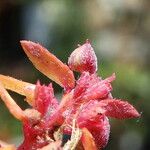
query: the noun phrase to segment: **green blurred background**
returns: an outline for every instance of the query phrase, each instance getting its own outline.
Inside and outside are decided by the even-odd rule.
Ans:
[[[150,135],[150,102],[149,98],[150,94],[150,40],[150,13],[149,8],[150,4],[150,0],[65,0],[37,0],[33,1],[17,0],[0,0],[0,74],[12,76],[35,84],[38,78],[43,83],[47,83],[52,82],[40,73],[32,66],[20,46],[19,40],[23,39],[32,40],[40,43],[46,47],[59,58],[64,62],[66,62],[71,52],[80,44],[84,43],[86,39],[90,39],[97,55],[99,67],[98,74],[105,78],[115,72],[117,77],[116,81],[113,84],[113,96],[119,98],[127,100],[132,104],[142,113],[142,117],[139,119],[127,120],[119,120],[111,119],[111,130],[110,139],[106,150],[146,150],[150,149],[150,145],[149,141]],[[22,140],[21,124],[15,119],[11,115],[6,108],[2,101],[0,101],[0,139],[17,144]],[[22,100],[25,98],[10,92],[11,95],[23,109],[29,106]],[[57,95],[61,94],[61,89],[54,83],[55,90]]]

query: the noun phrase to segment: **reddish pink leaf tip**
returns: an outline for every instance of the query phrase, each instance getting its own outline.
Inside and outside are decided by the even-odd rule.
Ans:
[[[40,44],[32,42],[32,41],[21,40],[21,42],[20,40],[21,45],[25,51],[27,51],[35,57],[39,57],[40,55],[40,53],[38,49],[42,48],[42,46],[40,46]]]
[[[110,117],[112,117],[120,119],[124,119],[137,118],[141,116],[135,108],[130,104],[126,101],[119,100],[115,99],[109,99],[111,100],[107,99],[109,100],[104,100],[100,101],[100,105],[102,109],[103,109],[105,113],[104,114]]]
[[[25,40],[21,40],[20,42],[22,46],[27,46],[35,44],[33,43],[35,42]]]

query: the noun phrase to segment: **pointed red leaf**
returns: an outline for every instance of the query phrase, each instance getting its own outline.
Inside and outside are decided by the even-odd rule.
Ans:
[[[99,102],[101,103],[99,103],[102,110],[103,108],[103,113],[108,116],[110,117],[119,118],[117,119],[122,119],[133,118],[140,117],[140,115],[134,107],[130,104],[128,102],[114,99],[109,99],[111,100],[103,100]]]
[[[100,99],[105,98],[110,95],[110,93],[112,89],[111,82],[115,79],[115,75],[114,74],[108,78],[107,77],[104,81],[95,74],[90,75],[88,72],[83,72],[81,76],[77,82],[77,84],[74,91],[74,97],[75,101],[80,101],[80,100],[88,102],[87,101],[94,99]]]
[[[54,94],[52,84],[47,85],[49,86],[41,85],[40,85],[39,81],[36,86],[35,95],[35,104],[34,104],[35,106],[34,107],[43,115],[49,115],[49,116],[56,110],[58,106],[58,102],[54,96]]]

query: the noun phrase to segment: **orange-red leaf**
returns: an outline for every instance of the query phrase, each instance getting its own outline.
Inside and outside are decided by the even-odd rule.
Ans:
[[[67,89],[73,88],[74,87],[74,83],[75,81],[73,73],[69,68],[68,66],[63,63],[56,57],[52,54],[45,48],[43,47],[39,44],[29,41],[27,41],[23,40],[22,42],[21,40],[21,44],[25,52],[29,58],[30,60],[37,69],[49,78],[51,79],[63,87]]]
[[[9,90],[13,91],[19,94],[26,96],[26,99],[28,103],[32,105],[34,98],[34,93],[35,85],[33,84],[29,84],[31,83],[24,82],[20,80],[18,80],[14,78],[8,76],[0,75],[0,82],[3,84],[4,88],[8,89]]]
[[[19,120],[23,120],[25,117],[25,115],[23,111],[15,102],[11,97],[3,86],[1,82],[0,83],[0,95],[1,99],[2,99],[12,115]]]
[[[108,118],[104,115],[100,113],[100,111],[98,112],[98,108],[100,110],[100,108],[98,107],[99,103],[99,102],[90,101],[89,103],[84,105],[83,108],[80,113],[77,119],[77,122],[80,128],[84,128],[84,127],[88,129],[88,130],[92,135],[94,139],[95,143],[98,149],[99,148],[104,148],[107,144],[109,138],[110,130],[110,126]]]
[[[94,139],[92,135],[87,128],[82,128],[82,135],[81,139],[84,149],[85,150],[97,150],[96,143],[95,145]]]

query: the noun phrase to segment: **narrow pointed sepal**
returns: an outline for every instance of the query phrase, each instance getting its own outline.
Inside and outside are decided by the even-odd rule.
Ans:
[[[25,52],[29,58],[30,60],[37,69],[49,78],[51,79],[66,89],[72,89],[74,86],[75,81],[73,73],[69,68],[68,66],[63,63],[56,57],[52,54],[45,48],[43,47],[39,44],[29,41],[21,40],[23,41],[20,41],[23,48]]]
[[[68,64],[72,71],[73,70],[81,73],[85,71],[85,72],[94,73],[97,71],[97,58],[93,49],[89,41],[87,39],[86,43],[74,50],[70,56],[68,62]]]

